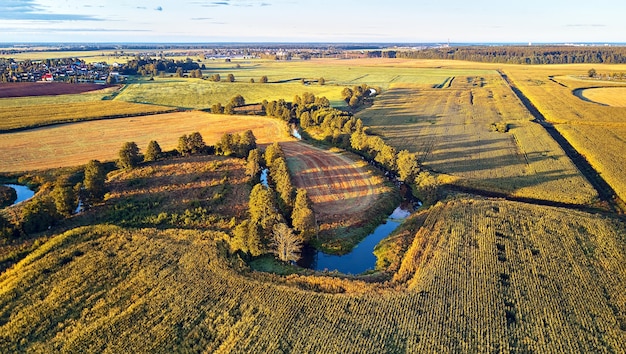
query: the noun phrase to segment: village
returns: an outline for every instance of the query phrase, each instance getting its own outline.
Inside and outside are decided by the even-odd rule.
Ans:
[[[75,83],[86,82],[93,83],[108,84],[122,81],[123,77],[115,70],[116,64],[110,65],[104,62],[94,63],[87,63],[80,59],[69,58],[67,59],[56,59],[16,61],[12,59],[0,59],[0,82],[50,82],[55,81]]]

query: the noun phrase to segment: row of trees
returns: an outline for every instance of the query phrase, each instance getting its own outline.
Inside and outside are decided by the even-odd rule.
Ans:
[[[386,54],[390,57],[421,59],[449,59],[496,63],[523,64],[556,64],[579,63],[626,63],[626,47],[591,46],[587,47],[576,46],[501,46],[497,47],[465,46],[452,48],[434,48],[415,51],[399,51]],[[369,56],[375,56],[380,53],[372,52]]]
[[[363,84],[355,86],[352,88],[347,87],[342,90],[342,97],[349,107],[354,109],[367,103],[371,103],[372,99],[380,92],[380,88],[373,88],[368,86],[367,84],[363,83]]]
[[[283,151],[278,142],[266,147],[266,151],[262,155],[258,149],[254,149],[249,152],[246,168],[246,172],[255,182],[264,164],[269,170],[268,184],[256,183],[252,189],[249,201],[249,217],[234,228],[231,243],[231,249],[253,256],[257,256],[268,253],[273,252],[279,260],[286,262],[298,260],[302,244],[315,233],[316,227],[314,214],[306,190],[302,189],[295,190],[292,184]]]

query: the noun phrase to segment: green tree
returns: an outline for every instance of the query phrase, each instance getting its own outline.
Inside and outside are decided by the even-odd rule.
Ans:
[[[304,239],[309,239],[316,231],[316,220],[306,189],[297,189],[292,215],[292,223],[295,230],[300,232]]]
[[[244,157],[248,156],[249,152],[257,147],[256,138],[252,131],[253,130],[247,130],[240,135],[238,150],[238,157]]]
[[[103,165],[97,160],[90,160],[87,164],[84,170],[84,177],[83,186],[85,195],[83,201],[86,206],[90,206],[97,202],[101,201],[104,197],[106,191],[105,186],[106,173]]]
[[[230,243],[231,249],[233,252],[238,250],[256,257],[264,253],[264,247],[262,241],[261,234],[258,225],[247,219],[233,229],[233,236]]]
[[[206,145],[201,134],[198,132],[194,132],[188,136],[188,145],[191,152],[191,154],[198,154],[204,152]]]
[[[271,231],[273,225],[280,221],[281,217],[277,210],[273,192],[268,188],[259,183],[254,186],[250,194],[249,207],[250,219],[252,223],[257,224],[261,227],[261,229],[267,232]]]
[[[411,153],[407,150],[403,150],[398,153],[397,158],[397,168],[400,180],[406,183],[412,183],[420,171],[419,162],[416,154]]]
[[[266,149],[264,153],[264,157],[266,165],[266,166],[271,167],[275,159],[285,156],[283,151],[281,147],[278,142],[274,142],[274,143],[266,147]]]
[[[10,239],[14,234],[14,228],[11,222],[8,221],[5,217],[5,216],[0,213],[0,239]]]
[[[293,207],[293,198],[294,190],[289,173],[285,158],[283,157],[277,157],[272,163],[270,170],[270,175],[275,186],[276,191],[278,195],[278,205],[285,215],[290,215]]]
[[[76,193],[67,176],[60,176],[56,181],[53,189],[51,193],[54,203],[57,212],[61,215],[67,217],[73,214],[77,207],[78,203],[78,199]]]
[[[216,103],[211,106],[211,113],[216,114],[223,114],[224,112],[224,107],[220,104],[222,103]]]
[[[284,262],[294,262],[299,259],[302,246],[302,240],[300,236],[293,233],[293,231],[284,223],[278,223],[273,227],[272,240],[272,248],[278,259]]]
[[[266,76],[262,76],[260,80],[261,83],[268,83],[268,77]]]
[[[229,133],[224,133],[226,134],[223,134],[219,141],[216,145],[216,149],[218,154],[226,156],[229,156],[235,152],[235,139],[233,134]]]
[[[245,105],[245,100],[243,96],[241,95],[236,95],[236,96],[232,98],[230,102],[233,107],[237,107]]]
[[[235,76],[232,74],[228,74],[227,79],[228,82],[235,82]]]
[[[258,176],[261,170],[261,154],[259,149],[254,149],[249,152],[247,160],[245,172],[247,176],[253,180]]]
[[[153,141],[150,141],[146,149],[146,151],[144,157],[144,161],[147,162],[154,161],[158,160],[161,156],[162,155],[162,151],[160,146],[157,141],[151,140]]]
[[[139,155],[139,148],[135,142],[127,142],[123,144],[123,145],[118,154],[119,158],[117,164],[119,168],[124,169],[131,169],[137,166],[141,160],[141,158]]]
[[[21,229],[27,234],[30,234],[43,231],[47,229],[55,223],[57,218],[56,208],[55,208],[54,203],[51,198],[42,198],[40,199],[33,199],[25,205],[22,211]]]
[[[589,69],[588,73],[588,77],[592,78],[596,77],[597,73],[595,69],[594,68],[590,68],[592,69]]]

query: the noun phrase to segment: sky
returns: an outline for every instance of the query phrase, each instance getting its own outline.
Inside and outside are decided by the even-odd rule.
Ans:
[[[497,0],[404,0],[400,1],[390,0],[171,0],[134,1],[113,0],[0,0],[0,43],[94,43],[107,42],[142,43],[286,42],[441,43],[577,43],[581,42],[614,43],[626,43],[626,1],[620,0],[519,0],[515,1]]]

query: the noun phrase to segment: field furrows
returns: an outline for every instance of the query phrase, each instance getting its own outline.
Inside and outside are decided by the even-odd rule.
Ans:
[[[372,205],[383,187],[381,179],[374,177],[365,167],[357,167],[355,162],[337,153],[333,153],[313,147],[303,143],[295,142],[286,142],[281,145],[284,151],[293,176],[295,186],[299,188],[305,188],[314,206],[316,213],[325,217],[335,217],[340,214],[347,219],[352,215],[360,214]]]
[[[596,200],[597,195],[559,146],[540,126],[531,122],[532,117],[499,76],[479,77],[457,77],[449,87],[442,89],[402,87],[398,85],[382,94],[371,108],[359,113],[365,124],[372,127],[372,132],[383,136],[391,145],[417,153],[424,166],[436,172],[451,176],[454,184],[467,187],[508,194],[518,197],[534,198],[566,203],[588,204]],[[492,131],[493,124],[504,124],[508,126],[508,133]]]

